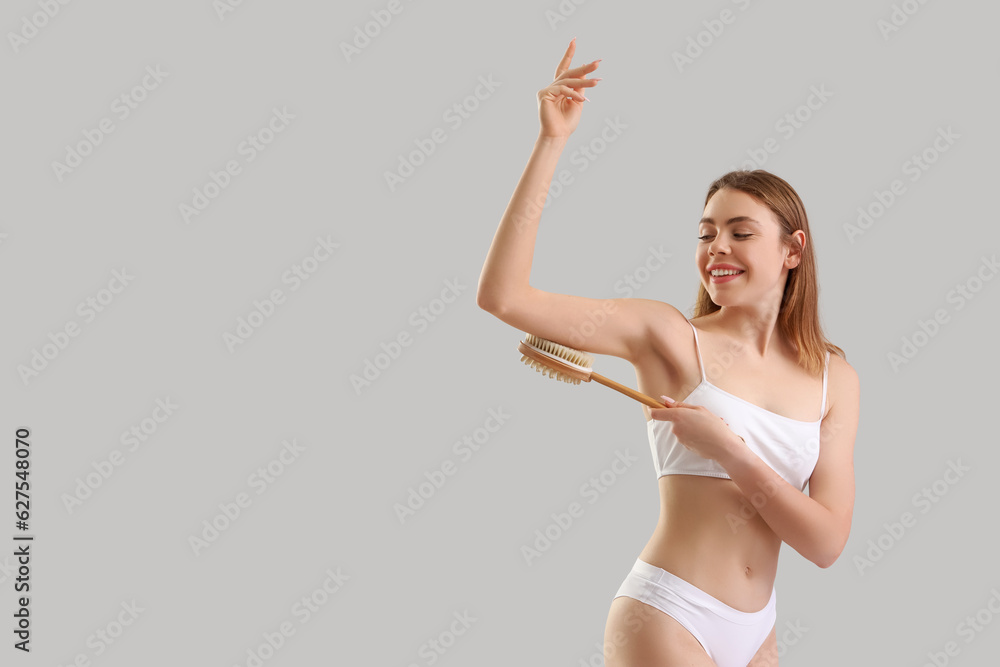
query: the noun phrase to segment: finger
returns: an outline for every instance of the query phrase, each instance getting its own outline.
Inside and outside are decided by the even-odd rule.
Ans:
[[[650,409],[650,415],[657,415],[659,419],[671,420],[677,417],[681,413],[678,408],[691,407],[695,407],[683,403],[666,396],[659,397],[664,401],[664,407]]]
[[[554,84],[539,92],[540,98],[549,96],[550,95],[556,98],[564,96],[574,101],[582,102],[586,100],[585,96],[580,92],[566,86]]]
[[[665,421],[670,421],[678,414],[672,408],[652,408],[650,411],[651,417],[654,419]]]
[[[558,92],[562,94],[571,99],[582,102],[586,100],[584,94],[569,87],[565,85],[562,85],[557,87]]]
[[[571,78],[566,76],[553,82],[553,85],[565,85],[575,87],[591,87],[596,86],[599,79]]]
[[[572,69],[568,69],[563,72],[563,76],[581,77],[587,74],[594,72],[598,67],[602,59],[598,59],[590,63],[584,64]],[[557,79],[558,77],[558,70],[557,72]]]
[[[573,38],[570,43],[562,59],[557,67],[554,79],[559,79],[563,73],[569,69],[573,56],[575,53],[576,38]]]

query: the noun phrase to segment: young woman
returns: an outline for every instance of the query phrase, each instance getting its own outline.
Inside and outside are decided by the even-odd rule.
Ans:
[[[822,569],[836,562],[849,536],[854,504],[853,449],[859,415],[859,378],[840,349],[826,340],[819,324],[815,264],[806,211],[789,183],[763,170],[730,172],[711,184],[697,232],[695,263],[701,283],[692,321],[666,302],[638,298],[602,300],[545,292],[528,285],[539,218],[559,156],[579,120],[585,98],[581,91],[601,80],[586,78],[598,61],[570,69],[576,41],[572,41],[557,69],[553,83],[538,92],[541,127],[534,149],[495,234],[478,284],[477,305],[515,328],[570,347],[626,359],[634,365],[639,391],[663,398],[666,408],[644,410],[658,481],[661,512],[657,527],[612,601],[605,634],[606,667],[745,666],[777,665],[775,578],[780,546],[783,541]],[[574,335],[596,310],[607,316],[582,345]]]

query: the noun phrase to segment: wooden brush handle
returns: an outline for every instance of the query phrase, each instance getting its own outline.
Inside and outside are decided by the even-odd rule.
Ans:
[[[591,379],[598,382],[650,407],[657,408],[668,407],[664,403],[657,401],[649,396],[605,377],[595,372],[591,371]]]

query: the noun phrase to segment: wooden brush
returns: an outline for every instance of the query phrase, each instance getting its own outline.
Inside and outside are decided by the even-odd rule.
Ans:
[[[650,407],[659,408],[666,407],[665,404],[637,391],[594,372],[591,367],[594,360],[590,354],[526,333],[525,338],[518,344],[518,351],[522,354],[521,361],[554,379],[577,385],[582,381],[588,382],[594,380]]]

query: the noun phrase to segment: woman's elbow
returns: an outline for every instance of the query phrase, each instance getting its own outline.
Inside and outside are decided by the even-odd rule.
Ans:
[[[492,314],[496,314],[502,310],[501,302],[495,293],[488,290],[479,289],[476,295],[476,305],[483,310]]]
[[[838,536],[835,542],[830,543],[813,561],[818,567],[825,569],[833,565],[839,558],[845,548],[849,531],[848,534]]]
[[[823,569],[826,569],[833,565],[839,557],[840,553],[828,553],[830,554],[825,554],[817,558],[813,561],[817,566]]]

